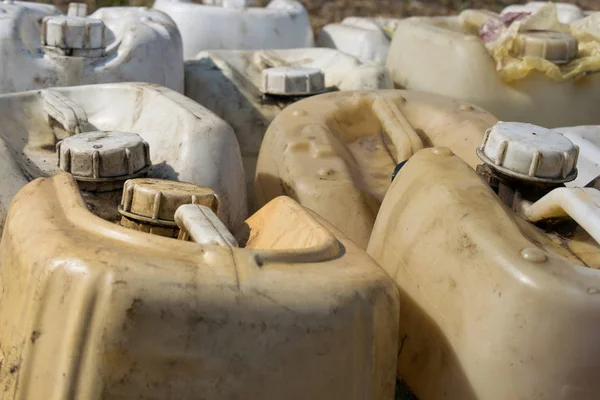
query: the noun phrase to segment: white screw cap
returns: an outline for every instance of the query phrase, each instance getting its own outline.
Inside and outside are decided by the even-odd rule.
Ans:
[[[559,183],[573,180],[577,175],[576,165],[579,151],[578,147],[560,133],[531,124],[515,122],[499,122],[486,132],[482,143],[476,154],[487,164],[507,175],[530,181]]]
[[[90,181],[102,181],[120,179],[126,179],[145,171],[151,164],[148,145],[138,134],[123,132],[102,132],[98,131],[74,135],[62,141],[57,143],[58,165],[61,170],[71,173],[77,180]]]
[[[50,16],[44,18],[42,29],[42,44],[46,46],[59,48],[64,50],[71,49],[83,50],[94,49],[101,49],[105,48],[105,25],[101,20],[91,18],[75,16]]]
[[[289,96],[292,95],[306,95],[315,94],[321,92],[325,89],[325,78],[323,73],[320,69],[314,68],[275,67],[266,69],[262,71],[261,91],[266,94]]]
[[[175,212],[183,204],[200,204],[208,207],[217,213],[219,206],[219,201],[216,194],[212,189],[185,182],[147,178],[138,178],[125,181],[119,212],[130,219],[175,226]]]
[[[556,64],[564,64],[569,62],[577,57],[578,49],[578,40],[573,36],[565,32],[545,31],[526,31],[517,35],[514,46],[515,53],[520,57],[530,56],[535,57],[540,57]]]

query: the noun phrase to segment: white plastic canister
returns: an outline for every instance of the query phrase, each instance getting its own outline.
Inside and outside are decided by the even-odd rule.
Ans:
[[[458,16],[444,17],[415,17],[402,20],[398,23],[388,54],[387,65],[395,85],[409,89],[445,95],[481,106],[503,120],[529,122],[548,127],[600,124],[600,118],[595,105],[600,97],[600,73],[585,73],[565,79],[555,79],[537,70],[531,71],[524,77],[506,81],[497,69],[498,65],[488,50],[478,31],[485,20],[500,17],[494,13],[466,10]],[[553,37],[549,36],[545,38],[533,37],[527,50],[538,52],[548,49],[547,57],[567,57],[577,52],[576,39],[569,35],[560,33]],[[596,13],[587,20],[577,20],[573,24],[580,24],[571,31],[593,31]],[[536,57],[537,64],[548,63],[548,59]],[[566,35],[568,40],[563,41],[558,38]],[[595,66],[600,61],[596,57]]]
[[[134,176],[148,165],[147,175],[151,178],[158,178],[188,182],[210,188],[216,193],[224,213],[220,216],[227,227],[234,228],[247,217],[245,186],[239,149],[234,133],[229,125],[202,106],[171,90],[150,84],[122,83],[47,89],[0,96],[0,230],[4,224],[9,203],[20,188],[32,179],[53,175],[61,170],[70,172],[84,182],[103,182],[119,176],[127,177]],[[107,143],[91,144],[90,140],[106,139],[99,136],[111,136],[115,139]],[[94,138],[77,140],[72,139],[90,132],[97,132]],[[61,160],[59,164],[57,152],[61,149]]]
[[[294,0],[273,0],[264,7],[255,6],[254,2],[247,0],[204,1],[204,4],[195,4],[188,0],[156,0],[153,7],[166,13],[175,21],[183,38],[184,56],[187,59],[194,57],[199,51],[221,49],[238,49],[242,50],[259,49],[281,49],[305,47],[313,47],[313,34],[306,9],[298,2]]]
[[[556,2],[555,5],[557,9],[557,13],[558,19],[561,23],[568,24],[574,21],[585,17],[584,11],[576,5],[570,3]],[[528,12],[532,13],[537,11],[548,2],[543,1],[535,1],[524,4],[516,4],[505,7],[500,14],[515,13]]]
[[[324,26],[317,39],[317,44],[321,47],[325,47],[334,48],[353,56],[364,62],[371,61],[384,63],[387,57],[391,38],[396,25],[401,19],[383,18],[347,17],[340,23],[329,24]]]
[[[333,49],[315,48],[301,49],[258,51],[214,51],[201,53],[185,64],[186,82],[185,94],[200,103],[232,125],[239,141],[247,180],[250,208],[254,209],[253,183],[257,159],[263,136],[270,122],[288,105],[302,98],[327,91],[373,89],[385,89],[393,87],[385,68],[381,65],[373,63],[362,63],[355,58]]]
[[[0,93],[6,93],[61,86],[132,81],[156,83],[180,92],[183,88],[183,70],[181,38],[173,21],[163,13],[142,7],[114,7],[100,9],[87,17],[85,7],[72,4],[69,15],[62,15],[54,6],[12,1],[0,3],[0,48],[3,55],[0,67]]]

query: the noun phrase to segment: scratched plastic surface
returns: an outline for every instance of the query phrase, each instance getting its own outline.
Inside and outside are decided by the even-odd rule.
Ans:
[[[229,125],[205,108],[180,94],[166,88],[144,83],[122,83],[56,88],[5,95],[0,95],[0,232],[3,227],[9,205],[16,193],[29,181],[39,177],[51,176],[59,172],[57,149],[65,139],[92,132],[122,132],[126,135],[136,134],[147,143],[152,164],[147,173],[149,177],[182,181],[208,187],[216,192],[224,212],[221,217],[227,226],[232,228],[242,223],[247,216],[245,189],[241,159],[235,134]],[[120,192],[114,196],[120,201]]]
[[[600,248],[597,242],[600,192],[594,189],[557,188],[548,194],[575,193],[572,197],[556,198],[565,207],[571,202],[576,213],[587,211],[586,217],[566,231],[555,228],[553,224],[534,225],[508,207],[490,187],[471,167],[447,149],[421,150],[409,160],[393,181],[380,208],[367,251],[390,275],[398,285],[402,305],[399,336],[398,377],[421,399],[582,399],[597,399],[600,395],[600,385],[597,379],[600,368],[597,334],[600,328]],[[573,201],[595,192],[596,201],[579,210]],[[541,211],[557,214],[558,206],[554,205]]]
[[[174,22],[163,13],[143,7],[115,7],[101,8],[87,16],[84,8],[79,15],[63,15],[59,9],[49,4],[14,1],[4,1],[0,6],[0,49],[3,55],[0,64],[0,93],[9,93],[54,87],[117,82],[149,82],[165,86],[182,93],[184,83],[182,45],[181,37]]]
[[[394,393],[399,305],[395,285],[383,270],[359,248],[325,221],[285,196],[274,200],[251,217],[231,236],[217,221],[199,226],[194,219],[183,225],[200,242],[204,231],[214,243],[206,244],[168,238],[131,230],[104,220],[88,211],[70,174],[63,173],[51,178],[40,178],[23,187],[12,204],[0,248],[0,302],[7,306],[0,309],[3,367],[0,371],[3,399],[133,398],[176,399],[391,399]]]
[[[475,153],[486,130],[496,122],[495,117],[479,108],[445,97],[409,91],[387,90],[331,93],[317,96],[298,102],[286,108],[269,126],[260,151],[256,175],[256,191],[259,206],[284,193],[321,215],[362,247],[366,247],[379,207],[387,191],[396,165],[408,159],[420,149],[434,145],[444,145],[452,149],[475,168],[479,161]]]

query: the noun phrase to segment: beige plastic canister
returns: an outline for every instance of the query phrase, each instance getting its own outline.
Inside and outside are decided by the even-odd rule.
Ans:
[[[327,91],[374,89],[389,89],[394,87],[384,66],[371,63],[363,63],[351,56],[333,49],[316,48],[305,49],[244,51],[212,51],[199,53],[194,60],[185,61],[185,94],[209,109],[229,123],[233,128],[239,141],[246,175],[248,197],[250,210],[256,209],[253,184],[258,154],[264,134],[271,121],[283,108],[300,99]]]
[[[29,181],[39,177],[51,176],[61,170],[71,172],[82,180],[107,181],[124,171],[126,180],[142,167],[148,177],[175,180],[205,186],[215,191],[224,211],[220,216],[228,227],[233,228],[242,223],[247,216],[243,168],[235,134],[228,124],[205,108],[176,92],[156,85],[140,83],[123,83],[57,88],[4,95],[0,96],[0,221],[1,232],[10,202],[19,189]],[[115,161],[115,157],[102,158],[111,151],[108,147],[125,144],[125,148],[118,149],[122,158],[133,162]],[[69,161],[84,146],[87,162],[77,165]],[[105,140],[108,134],[114,139],[112,143],[92,143],[88,137],[91,132],[98,132],[92,140]],[[135,154],[141,153],[147,165],[137,167]],[[132,135],[138,143],[131,148],[125,138]],[[59,166],[58,151],[62,144],[62,161]],[[92,163],[96,168],[95,177],[91,175]]]
[[[466,10],[458,16],[442,17],[415,17],[402,20],[397,24],[388,55],[387,66],[397,87],[451,96],[481,106],[503,120],[530,122],[550,128],[564,126],[600,124],[600,115],[596,110],[596,104],[600,98],[600,74],[593,73],[566,80],[555,81],[541,72],[533,71],[524,78],[508,81],[502,78],[496,68],[496,63],[478,34],[478,28],[494,13]],[[558,45],[557,52],[566,51],[568,46]],[[551,43],[547,43],[547,48],[556,47]]]
[[[474,106],[445,97],[410,91],[389,90],[336,93],[324,94],[298,102],[288,107],[272,122],[263,141],[256,170],[256,191],[259,206],[284,193],[303,205],[317,212],[362,247],[366,247],[376,215],[390,183],[396,165],[408,159],[417,151],[425,147],[440,145],[448,146],[474,167],[480,162],[474,151],[479,145],[486,129],[497,121],[492,115]]]
[[[398,284],[402,306],[399,331],[398,376],[422,399],[569,399],[588,400],[600,398],[600,344],[597,339],[600,326],[600,251],[598,244],[600,192],[595,189],[556,188],[529,209],[528,218],[552,217],[547,225],[536,226],[511,210],[477,173],[447,148],[423,149],[414,155],[396,176],[381,206],[368,247],[368,252]],[[542,157],[533,156],[537,170],[571,170],[576,148],[570,145],[570,150],[563,154],[540,152]],[[510,144],[494,141],[492,145],[505,150],[496,153],[508,164],[528,163],[529,158],[514,157],[519,152]],[[577,222],[567,236],[552,231],[556,219],[571,215]],[[563,157],[571,163],[568,169],[563,169],[558,160]]]
[[[234,237],[207,207],[200,205],[182,205],[174,216],[192,242],[163,237],[128,229],[101,219],[87,210],[72,176],[64,173],[48,178],[40,178],[28,184],[17,195],[11,207],[0,246],[0,338],[2,358],[0,377],[4,399],[120,399],[141,398],[164,399],[391,399],[394,392],[399,304],[393,281],[366,253],[313,213],[286,197],[275,199],[241,225]]]

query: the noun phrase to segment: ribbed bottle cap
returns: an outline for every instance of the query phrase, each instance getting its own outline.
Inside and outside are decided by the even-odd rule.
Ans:
[[[119,212],[130,219],[159,225],[176,226],[174,215],[179,206],[186,204],[198,204],[206,206],[218,213],[219,202],[216,194],[212,189],[189,183],[169,180],[145,178],[130,179],[125,183]]]
[[[567,33],[551,31],[526,31],[517,35],[514,47],[515,54],[520,57],[540,57],[556,64],[564,64],[569,62],[576,58],[578,53],[578,40],[573,36]]]
[[[74,135],[57,143],[58,165],[61,170],[71,173],[78,180],[96,182],[115,180],[124,180],[146,171],[151,164],[148,145],[138,134],[126,132],[108,132],[98,131]]]
[[[576,166],[579,148],[561,134],[551,130],[531,124],[514,122],[500,122],[487,131],[482,144],[477,152],[479,156],[484,162],[500,172],[518,178],[530,181],[559,183],[571,181],[577,176]]]
[[[293,95],[298,96],[315,94],[321,92],[325,89],[325,80],[323,72],[319,69],[313,68],[276,67],[263,70],[262,73],[261,91],[266,94],[288,96]]]

